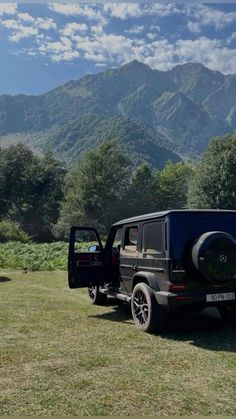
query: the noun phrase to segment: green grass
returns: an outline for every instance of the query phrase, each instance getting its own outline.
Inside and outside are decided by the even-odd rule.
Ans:
[[[25,273],[9,269],[0,271],[1,305],[0,311],[1,321],[0,341],[1,345],[1,384],[0,415],[236,415],[236,330],[232,327],[226,327],[215,312],[174,317],[168,330],[160,335],[150,335],[142,333],[135,327],[131,319],[128,306],[122,304],[117,305],[114,300],[110,300],[111,305],[103,307],[88,305],[86,290],[68,290],[66,272],[61,271]]]

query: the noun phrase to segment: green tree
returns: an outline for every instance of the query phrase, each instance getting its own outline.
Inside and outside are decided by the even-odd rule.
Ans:
[[[62,204],[59,221],[53,230],[57,238],[67,235],[69,228],[72,224],[91,225],[98,227],[101,232],[105,232],[111,224],[120,218],[124,202],[122,200],[126,192],[129,182],[131,170],[131,165],[129,159],[120,152],[116,141],[107,141],[94,150],[87,153],[82,161],[67,174],[64,188],[65,198]]]
[[[159,200],[160,196],[160,179],[159,172],[151,170],[147,163],[144,163],[138,167],[132,178],[130,186],[124,199],[124,202],[126,202],[126,216],[132,216],[150,212],[158,211],[160,208],[160,204]]]
[[[236,209],[236,134],[233,136],[226,136],[213,139],[202,159],[195,169],[194,175],[190,184],[188,198],[188,205],[193,208],[208,208],[231,209]]]
[[[32,194],[29,198],[27,211],[24,215],[22,222],[23,228],[29,233],[36,236],[42,241],[49,241],[53,239],[52,229],[58,220],[60,204],[63,198],[63,190],[62,190],[65,171],[60,161],[56,159],[51,151],[47,151],[42,159],[38,159],[38,165],[35,180],[32,186]]]
[[[24,230],[32,236],[39,240],[49,240],[53,237],[51,232],[52,226],[56,223],[59,213],[59,208],[60,202],[63,196],[62,190],[62,186],[64,175],[64,170],[61,165],[53,156],[51,152],[47,152],[43,158],[36,157],[29,148],[22,144],[12,145],[7,150],[1,150],[0,155],[0,215],[1,219],[6,219],[20,223]]]
[[[187,201],[188,185],[192,175],[193,171],[191,167],[187,164],[183,162],[179,162],[174,164],[168,161],[163,169],[160,174],[160,194],[161,206],[162,210],[183,208],[186,207]]]

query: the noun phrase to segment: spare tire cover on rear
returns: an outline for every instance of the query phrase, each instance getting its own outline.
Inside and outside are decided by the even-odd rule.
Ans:
[[[230,234],[219,231],[214,231],[202,234],[192,248],[192,258],[195,268],[199,270],[203,277],[212,283],[224,283],[231,280],[236,277],[236,241]]]

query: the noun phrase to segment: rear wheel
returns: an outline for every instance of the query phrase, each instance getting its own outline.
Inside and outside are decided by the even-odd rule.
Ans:
[[[105,294],[101,293],[99,289],[101,287],[97,286],[92,286],[88,288],[88,294],[90,303],[96,305],[105,305],[107,300],[107,294]]]
[[[156,300],[152,289],[145,283],[139,283],[134,287],[131,299],[131,309],[134,322],[137,327],[142,331],[151,333],[162,328],[164,324],[166,317],[166,313],[158,305]]]

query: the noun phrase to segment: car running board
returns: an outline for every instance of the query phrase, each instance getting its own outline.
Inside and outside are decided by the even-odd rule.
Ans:
[[[118,290],[119,289],[115,290],[116,289],[110,290],[106,288],[100,288],[99,291],[100,293],[109,295],[110,296],[114,297],[118,299],[129,303],[131,301],[131,297],[126,295],[125,294],[118,291]]]

